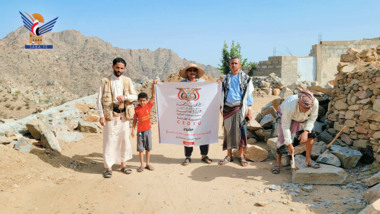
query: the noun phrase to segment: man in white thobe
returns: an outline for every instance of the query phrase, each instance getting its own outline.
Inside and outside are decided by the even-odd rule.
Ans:
[[[112,175],[112,166],[115,164],[121,164],[120,171],[129,175],[132,171],[126,165],[126,161],[132,159],[132,151],[129,136],[129,125],[130,119],[133,119],[134,111],[133,101],[137,100],[137,96],[131,79],[122,75],[126,67],[126,63],[124,59],[120,58],[115,58],[112,66],[114,73],[110,76],[102,79],[97,102],[97,107],[100,118],[99,123],[104,126],[103,133],[103,154],[105,171],[102,175],[106,178],[110,178]]]

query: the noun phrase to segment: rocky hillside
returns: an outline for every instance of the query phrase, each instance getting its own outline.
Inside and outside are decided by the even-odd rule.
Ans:
[[[142,83],[148,79],[165,78],[191,62],[181,58],[175,53],[169,49],[160,48],[154,51],[146,49],[123,49],[115,47],[110,43],[102,40],[97,37],[87,37],[75,30],[68,30],[56,33],[49,33],[43,36],[43,44],[54,44],[54,50],[27,50],[23,47],[29,42],[29,33],[24,27],[20,27],[16,31],[12,32],[0,41],[0,91],[0,109],[4,109],[0,114],[0,118],[18,118],[22,115],[29,114],[41,105],[58,104],[92,94],[96,93],[101,78],[110,74],[112,60],[116,57],[123,57],[127,63],[127,68],[125,75],[130,76],[136,83]],[[218,77],[220,72],[213,67],[199,64],[211,76]],[[13,99],[17,94],[18,100]],[[13,111],[20,107],[19,111]]]

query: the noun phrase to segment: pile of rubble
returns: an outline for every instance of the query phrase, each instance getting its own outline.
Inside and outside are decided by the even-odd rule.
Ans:
[[[354,49],[349,49],[347,54],[342,55],[335,81],[336,86],[333,91],[333,97],[327,115],[329,129],[328,130],[332,135],[345,126],[347,127],[341,137],[344,144],[358,150],[367,148],[373,151],[375,160],[380,163],[380,62],[377,54],[380,52],[380,45],[377,50],[373,48],[366,50],[360,52]]]
[[[286,87],[284,83],[275,73],[271,73],[266,77],[252,77],[253,84],[255,89],[253,95],[257,97],[258,96],[263,97],[267,95],[279,95],[281,90]]]
[[[284,87],[281,91],[281,98],[275,99],[262,108],[261,112],[255,114],[255,119],[249,122],[247,129],[250,144],[244,155],[252,161],[262,161],[271,156],[276,159],[278,125],[277,110],[284,98],[306,88],[314,93],[320,104],[318,118],[314,125],[317,136],[311,155],[314,160],[321,164],[321,169],[313,169],[305,166],[305,144],[295,147],[297,171],[293,175],[293,182],[308,184],[337,184],[344,185],[355,176],[358,183],[365,189],[370,188],[363,194],[367,207],[363,213],[376,209],[376,204],[380,204],[380,175],[379,171],[380,165],[380,64],[378,55],[380,48],[360,51],[350,50],[342,58],[341,62],[338,66],[338,72],[334,81],[334,87],[322,87],[312,82],[295,83],[288,88]],[[328,149],[327,146],[342,129],[343,134]],[[282,166],[288,166],[290,162],[289,158],[282,158]],[[265,141],[267,147],[256,145],[257,141]],[[349,64],[348,57],[352,59]]]
[[[79,141],[85,137],[80,132],[97,133],[102,131],[102,127],[99,122],[99,117],[95,107],[95,105],[97,94],[66,103],[62,105],[48,109],[38,114],[33,114],[25,118],[16,121],[0,124],[0,144],[7,144],[18,150],[25,152],[30,152],[33,148],[33,144],[42,146],[47,149],[56,152],[61,152],[61,148],[67,143]]]

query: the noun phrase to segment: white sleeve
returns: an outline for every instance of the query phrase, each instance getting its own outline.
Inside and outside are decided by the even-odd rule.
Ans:
[[[316,120],[318,117],[319,102],[318,101],[315,97],[314,100],[315,98],[314,103],[314,105],[311,110],[311,114],[307,121],[304,129],[310,133],[313,129],[314,128],[314,124]]]
[[[281,111],[282,115],[281,118],[282,128],[284,139],[284,144],[287,145],[292,144],[292,141],[290,128],[292,119],[291,118],[294,112],[293,112],[288,103],[287,103],[282,106],[281,107]],[[287,104],[289,105],[286,105]]]
[[[103,89],[102,83],[101,82],[99,89],[97,101],[97,108],[99,115],[100,119],[102,117],[104,117],[103,109],[102,105],[102,101]]]
[[[130,81],[131,81],[129,85],[130,86],[130,90],[131,94],[129,95],[125,95],[125,98],[128,100],[126,101],[132,102],[137,100],[137,94],[133,83],[131,79]]]

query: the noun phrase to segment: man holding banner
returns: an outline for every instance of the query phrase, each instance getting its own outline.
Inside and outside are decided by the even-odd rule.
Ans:
[[[159,143],[173,144],[185,146],[185,154],[186,158],[183,165],[188,165],[190,162],[190,157],[194,146],[200,146],[202,158],[205,163],[211,163],[211,159],[207,158],[208,150],[208,144],[218,142],[218,128],[220,112],[221,85],[216,82],[205,82],[199,79],[205,72],[195,64],[191,64],[179,72],[187,79],[182,82],[161,82],[156,85],[156,98],[157,114],[159,133]]]
[[[248,163],[243,156],[244,150],[247,146],[247,133],[246,122],[252,119],[251,107],[253,103],[252,93],[254,89],[251,78],[240,69],[241,65],[241,60],[237,57],[232,57],[230,63],[231,72],[224,77],[222,82],[223,96],[223,121],[224,133],[223,150],[227,150],[227,156],[219,162],[220,165],[224,165],[233,160],[232,155],[232,148],[239,148],[239,162],[243,167],[248,165]]]

